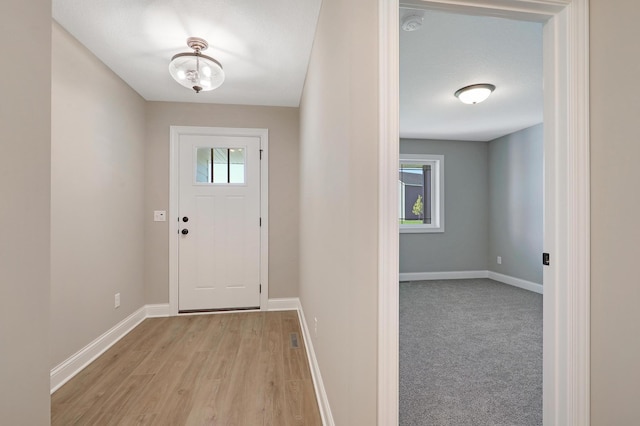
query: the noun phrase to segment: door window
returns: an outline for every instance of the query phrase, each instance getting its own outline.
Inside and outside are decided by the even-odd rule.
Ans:
[[[220,148],[198,147],[196,151],[196,168],[195,173],[196,177],[195,182],[201,184],[245,184],[246,179],[245,166],[245,148]]]

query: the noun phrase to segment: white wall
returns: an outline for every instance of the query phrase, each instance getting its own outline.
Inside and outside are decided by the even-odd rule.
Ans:
[[[148,102],[146,121],[145,196],[145,283],[147,303],[168,303],[169,284],[168,263],[169,255],[168,222],[152,222],[153,210],[168,210],[169,188],[169,130],[171,125],[192,126],[269,128],[269,298],[298,297],[298,268],[299,166],[299,108],[160,102]]]
[[[592,230],[591,241],[591,299],[592,305],[591,332],[591,391],[592,425],[637,425],[640,418],[640,406],[638,399],[640,344],[638,329],[640,322],[640,283],[638,246],[640,241],[640,182],[638,120],[640,113],[640,58],[638,46],[640,2],[633,0],[590,0],[591,14],[591,193]]]
[[[143,255],[144,247],[143,206],[145,110],[145,101],[92,54],[56,23],[54,23],[52,52],[51,209],[51,367],[58,364],[144,305]],[[114,293],[121,293],[121,308],[114,309]]]
[[[2,131],[0,163],[0,222],[2,226],[0,237],[0,423],[8,425],[49,425],[50,411],[48,345],[49,292],[50,270],[49,264],[50,162],[50,92],[51,0],[3,0],[0,4],[0,52],[2,75],[0,79],[0,127]]]
[[[312,339],[336,425],[376,425],[377,365],[377,198],[378,182],[377,147],[378,130],[377,105],[377,42],[378,20],[376,3],[363,0],[324,0],[322,7],[300,108],[301,144],[300,167],[300,295],[305,315],[309,321],[318,320],[317,336],[312,332]]]

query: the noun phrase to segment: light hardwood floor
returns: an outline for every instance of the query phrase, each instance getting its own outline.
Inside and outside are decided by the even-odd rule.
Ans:
[[[80,373],[52,395],[52,425],[235,425],[242,426],[265,425],[281,426],[294,425],[322,425],[296,311],[200,315],[147,319]],[[299,347],[291,347],[291,333],[296,333]]]

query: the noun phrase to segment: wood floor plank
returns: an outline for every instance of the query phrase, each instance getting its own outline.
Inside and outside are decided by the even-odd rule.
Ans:
[[[217,379],[204,378],[197,381],[194,392],[193,407],[186,420],[185,425],[196,426],[209,425],[213,425],[222,423],[220,416],[220,402],[222,399],[220,395],[221,380]]]
[[[302,383],[298,380],[287,380],[285,386],[285,392],[286,408],[288,416],[291,420],[291,424],[298,426],[304,425],[303,411],[304,399],[302,392]]]
[[[157,343],[158,339],[158,335],[162,333],[167,326],[170,318],[149,318],[144,320],[141,324],[124,337],[120,342],[126,343],[127,347],[131,347],[138,351],[149,351],[153,349]]]
[[[148,353],[137,351],[128,351],[116,356],[106,354],[109,363],[100,363],[100,365],[104,365],[104,369],[97,374],[91,374],[94,380],[89,382],[86,378],[80,378],[79,385],[81,389],[77,392],[73,392],[77,397],[60,406],[52,401],[52,418],[56,419],[56,424],[65,425],[76,424],[84,415],[88,411],[101,404],[104,404],[113,391],[125,380],[148,354]],[[77,385],[71,381],[67,383],[71,388]]]
[[[100,357],[85,368],[82,373],[74,378],[74,384],[71,386],[64,385],[52,395],[52,404],[65,404],[71,401],[77,400],[83,393],[83,384],[88,386],[92,383],[99,381],[102,376],[108,371],[110,367],[117,363],[121,356],[129,350],[144,350],[133,345],[137,345],[136,337],[142,341],[142,336],[150,335],[152,337],[156,336],[155,332],[160,324],[151,320],[145,320],[116,344],[108,350]]]
[[[119,426],[156,426],[158,423],[158,416],[157,412],[152,414],[146,414],[138,415],[130,417],[124,417],[120,422]]]
[[[230,315],[220,314],[222,315],[213,315],[209,316],[207,329],[205,331],[200,344],[196,350],[205,352],[210,351],[216,351],[220,344],[230,320]]]
[[[205,373],[211,378],[223,380],[228,379],[239,349],[242,337],[240,332],[243,318],[242,314],[229,314],[228,323],[226,327],[217,351],[218,356],[215,362],[211,364]]]
[[[282,338],[282,317],[281,312],[273,312],[268,314],[265,319],[265,325],[264,329],[265,337],[262,341],[261,350],[266,351],[270,353],[281,352],[283,343]]]
[[[312,381],[302,380],[290,380],[286,381],[285,392],[285,397],[287,404],[288,418],[292,419],[294,425],[321,426],[321,420]]]
[[[157,344],[153,349],[149,357],[144,360],[133,373],[142,375],[149,374],[156,374],[162,367],[173,355],[179,349],[180,345],[188,332],[189,328],[194,325],[197,318],[194,316],[186,317],[175,317],[175,320],[168,322],[168,326],[159,337]]]
[[[79,419],[78,424],[87,425],[114,425],[119,423],[121,416],[134,401],[134,397],[140,389],[147,385],[149,381],[153,378],[153,375],[129,375],[122,383],[102,404],[95,404]]]
[[[241,334],[238,349],[230,371],[229,370],[230,378],[222,382],[224,398],[222,405],[221,415],[228,424],[241,425],[244,415],[244,411],[249,402],[249,393],[253,391],[248,385],[252,378],[251,373],[254,368],[258,358],[259,351],[256,351],[260,343],[262,326],[261,313],[251,313],[242,316],[242,321],[240,325]]]
[[[184,316],[147,320],[59,390],[52,395],[52,425],[224,425],[257,426],[320,425],[321,422],[296,312],[252,312],[209,315]],[[298,333],[298,348],[291,348],[290,333]]]
[[[269,352],[260,350],[262,340],[266,338],[264,334],[266,313],[259,313],[255,318],[252,329],[248,331],[250,334],[245,333],[242,344],[241,350],[245,350],[249,358],[246,363],[246,374],[241,391],[244,399],[244,408],[242,411],[241,424],[252,425],[264,425],[266,393],[267,389],[266,382],[266,378],[268,363],[270,356]]]
[[[137,397],[137,402],[130,411],[139,414],[145,414],[160,413],[164,404],[174,388],[178,383],[182,375],[191,361],[195,354],[184,353],[177,351],[172,356],[153,377],[149,384]]]
[[[282,313],[282,321],[283,327],[282,331],[285,342],[283,349],[285,372],[285,380],[308,380],[310,376],[307,364],[306,354],[297,315],[294,311],[286,311]],[[290,343],[292,333],[296,336],[298,347],[292,347]]]
[[[271,315],[266,323],[266,331],[268,338],[267,346],[269,355],[266,374],[265,407],[265,420],[264,424],[268,426],[285,426],[291,423],[286,416],[284,368],[284,361],[283,352],[284,342],[282,338],[282,312],[276,312]]]
[[[209,360],[211,352],[196,352],[191,359],[191,361],[172,390],[163,395],[164,397],[161,401],[159,414],[161,418],[171,425],[181,425],[185,424],[195,400],[195,384],[198,377],[205,368],[206,364]]]

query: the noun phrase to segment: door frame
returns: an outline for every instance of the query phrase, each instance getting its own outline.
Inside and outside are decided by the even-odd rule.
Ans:
[[[544,290],[543,373],[543,425],[566,426],[590,425],[590,234],[589,103],[589,17],[588,0],[379,0],[379,191],[378,312],[378,425],[398,425],[399,347],[398,241],[397,206],[397,168],[399,153],[399,6],[406,6],[546,22],[544,30],[545,119],[544,150],[553,149],[553,164],[547,165],[554,176],[545,179],[545,197],[552,197],[553,211],[545,211],[545,236],[544,251],[551,253],[552,266],[544,268],[551,285]]]
[[[268,230],[269,226],[268,209],[268,129],[260,128],[237,128],[182,126],[170,126],[169,201],[169,211],[168,215],[169,225],[169,314],[173,316],[179,315],[178,298],[179,283],[178,264],[178,214],[179,192],[179,143],[181,135],[226,136],[251,137],[258,137],[260,141],[261,158],[260,163],[260,216],[262,220],[262,225],[260,229],[260,277],[261,283],[260,310],[267,310],[269,289],[268,276]]]

